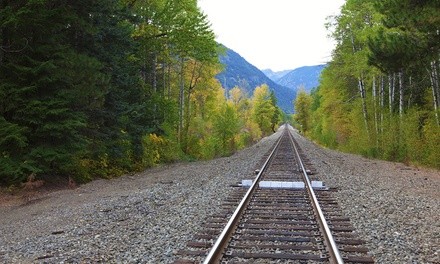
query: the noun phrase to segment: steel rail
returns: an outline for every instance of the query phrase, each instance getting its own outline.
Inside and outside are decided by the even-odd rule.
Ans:
[[[219,263],[222,256],[225,248],[229,241],[244,210],[249,202],[254,191],[257,189],[259,180],[262,175],[277,149],[280,144],[282,136],[287,132],[284,130],[282,135],[279,138],[274,148],[265,162],[261,168],[255,179],[236,209],[225,227],[214,244],[203,263],[204,264],[208,264]],[[287,127],[287,123],[285,126]]]
[[[307,191],[312,201],[312,205],[318,218],[318,222],[323,233],[325,241],[329,250],[330,258],[330,263],[335,264],[343,264],[344,262],[332,235],[321,208],[311,185],[310,181],[303,163],[301,159],[297,148],[294,142],[293,137],[289,131],[288,133],[294,147],[295,152],[302,171],[303,173],[303,177]]]

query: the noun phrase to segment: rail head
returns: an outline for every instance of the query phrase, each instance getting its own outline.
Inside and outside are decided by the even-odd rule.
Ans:
[[[340,254],[336,244],[326,221],[323,213],[312,187],[304,165],[300,157],[299,153],[288,125],[286,124],[286,129],[284,129],[283,133],[279,138],[274,148],[260,170],[253,183],[248,190],[219,236],[207,256],[203,263],[206,264],[219,263],[225,249],[235,229],[241,215],[258,186],[258,182],[277,149],[280,144],[282,136],[287,132],[292,142],[298,162],[302,171],[306,189],[311,199],[313,207],[317,216],[319,225],[323,233],[326,245],[329,249],[330,259],[330,263],[335,264],[343,264],[344,262]]]
[[[287,131],[283,129],[283,132],[278,139],[273,149],[263,165],[259,171],[253,183],[248,190],[240,202],[238,206],[229,220],[227,224],[212,247],[203,263],[206,264],[219,263],[220,260],[223,254],[223,251],[228,243],[235,229],[237,223],[239,219],[250,200],[254,192],[258,186],[258,182],[277,149],[280,144],[283,135]]]
[[[289,129],[289,136],[291,140],[294,147],[295,153],[302,172],[303,172],[303,177],[307,191],[311,199],[312,205],[317,215],[318,221],[323,233],[325,239],[325,243],[326,243],[329,249],[330,257],[330,263],[335,264],[343,264],[344,262],[342,257],[336,244],[332,234],[319,203],[311,184],[304,165],[299,154],[299,152],[295,143],[292,135]]]

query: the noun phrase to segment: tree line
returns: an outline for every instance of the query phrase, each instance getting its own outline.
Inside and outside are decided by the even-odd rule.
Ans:
[[[137,171],[158,163],[186,159],[205,159],[229,154],[271,132],[279,121],[281,115],[272,94],[267,86],[258,87],[252,96],[247,96],[238,86],[226,94],[214,76],[222,70],[217,56],[223,51],[217,43],[205,15],[198,9],[197,0],[54,0],[19,1],[0,0],[0,185],[19,184],[29,178],[44,179],[55,177],[70,178],[80,183],[99,177],[114,177],[132,171]]]
[[[333,54],[332,60],[322,74],[319,87],[309,95],[304,92],[299,93],[295,106],[297,112],[296,119],[299,123],[303,132],[324,145],[373,157],[418,164],[440,168],[440,93],[439,80],[440,62],[440,2],[435,0],[418,1],[412,0],[347,0],[341,9],[341,15],[329,18],[328,25],[337,44]]]

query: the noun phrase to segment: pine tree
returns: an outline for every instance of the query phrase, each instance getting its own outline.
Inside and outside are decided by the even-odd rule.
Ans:
[[[4,120],[18,131],[22,131],[21,137],[27,143],[26,148],[18,152],[9,146],[2,151],[8,159],[15,161],[14,167],[17,174],[13,176],[16,181],[23,180],[30,173],[44,174],[51,173],[58,174],[67,172],[71,166],[71,158],[84,147],[85,140],[81,135],[81,129],[86,128],[86,119],[84,113],[76,110],[77,105],[83,101],[75,97],[80,94],[87,99],[87,94],[81,93],[81,81],[95,80],[97,86],[106,81],[100,78],[94,79],[93,73],[100,70],[102,66],[98,61],[81,56],[75,56],[66,40],[66,17],[71,16],[63,6],[49,4],[45,1],[8,4],[1,21],[3,36],[3,42],[6,46],[0,73],[0,94],[4,96],[0,108]],[[67,83],[65,76],[81,67],[76,68],[75,62],[81,63],[82,73],[73,77],[85,79],[75,79],[75,83]]]

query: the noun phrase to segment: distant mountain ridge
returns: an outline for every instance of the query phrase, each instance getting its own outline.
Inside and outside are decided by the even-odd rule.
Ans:
[[[326,66],[326,64],[322,64],[320,65],[310,66],[306,66],[294,69],[285,74],[285,71],[279,72],[273,72],[268,70],[264,70],[266,71],[268,77],[272,77],[275,82],[280,85],[287,87],[296,91],[302,86],[303,86],[308,93],[311,89],[316,87],[319,85],[319,81],[320,75],[322,71]]]
[[[296,96],[296,92],[293,90],[278,84],[269,78],[261,71],[259,69],[248,62],[236,52],[225,47],[226,51],[225,53],[219,57],[220,62],[225,66],[224,70],[216,76],[217,79],[225,89],[229,90],[236,86],[237,86],[252,94],[255,88],[263,84],[267,84],[274,93],[277,99],[278,105],[285,113],[293,113],[293,102]]]
[[[275,82],[276,82],[283,77],[283,76],[292,71],[293,70],[287,70],[279,71],[275,72],[270,69],[265,69],[261,71],[268,77]]]

